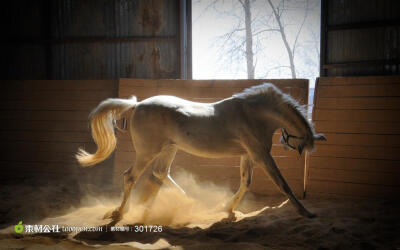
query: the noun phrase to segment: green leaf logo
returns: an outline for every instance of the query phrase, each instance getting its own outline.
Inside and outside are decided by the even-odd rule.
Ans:
[[[16,233],[22,233],[24,228],[23,224],[22,226],[22,221],[18,221],[20,222],[16,225],[15,225],[14,229]]]

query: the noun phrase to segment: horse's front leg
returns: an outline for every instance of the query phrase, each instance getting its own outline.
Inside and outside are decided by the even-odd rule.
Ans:
[[[240,175],[241,179],[240,186],[238,190],[225,207],[227,211],[228,211],[230,215],[228,216],[232,219],[235,219],[234,210],[237,207],[247,191],[248,190],[252,180],[253,168],[253,164],[251,160],[248,155],[243,155],[242,157],[241,155],[240,171]]]
[[[291,189],[285,180],[270,153],[260,152],[252,153],[252,157],[256,163],[260,164],[267,175],[269,175],[273,181],[278,187],[282,193],[286,194],[287,196],[298,212],[300,214],[305,217],[312,218],[316,216],[316,215],[308,211],[298,200],[293,193]]]

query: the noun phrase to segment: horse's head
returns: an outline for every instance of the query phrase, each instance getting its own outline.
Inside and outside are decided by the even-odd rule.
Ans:
[[[282,128],[282,136],[280,140],[284,147],[284,149],[288,150],[291,149],[298,150],[299,154],[301,155],[304,149],[305,150],[309,151],[314,148],[314,141],[325,141],[327,140],[325,136],[322,133],[309,135],[310,134],[302,135],[297,135],[289,133],[286,128]]]

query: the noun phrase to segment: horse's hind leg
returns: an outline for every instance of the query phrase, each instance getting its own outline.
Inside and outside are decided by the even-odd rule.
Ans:
[[[155,161],[152,169],[152,173],[146,183],[144,192],[143,192],[139,202],[146,202],[146,210],[143,216],[143,222],[145,222],[149,213],[149,209],[152,205],[162,184],[166,181],[172,182],[176,187],[177,185],[172,179],[169,175],[171,165],[174,159],[177,149],[174,145],[168,145],[163,147],[162,151]],[[182,190],[178,185],[178,189]]]
[[[120,206],[114,210],[108,212],[104,215],[103,219],[111,218],[115,221],[121,220],[123,212],[126,212],[125,208],[130,196],[131,191],[133,186],[137,179],[141,176],[144,171],[152,162],[154,158],[154,155],[141,154],[137,153],[136,158],[134,166],[130,168],[124,173],[123,178],[123,190],[124,192],[123,199]]]
[[[164,146],[160,154],[154,161],[151,174],[146,182],[144,189],[139,200],[140,203],[146,202],[150,200],[156,196],[161,186],[169,175],[169,170],[177,150],[175,146],[171,145],[166,145],[168,146]]]
[[[295,196],[287,183],[281,174],[274,160],[270,154],[263,152],[259,152],[261,153],[251,155],[253,159],[262,166],[267,175],[269,175],[273,181],[278,187],[282,193],[286,194],[289,199],[299,213],[303,216],[311,218],[315,217],[316,215],[308,211],[298,200]]]
[[[226,206],[226,208],[230,214],[230,218],[234,216],[233,211],[238,205],[244,196],[250,185],[252,180],[253,168],[253,164],[251,160],[248,155],[243,155],[242,157],[241,155],[240,171],[241,181],[240,186],[238,190],[228,203]]]

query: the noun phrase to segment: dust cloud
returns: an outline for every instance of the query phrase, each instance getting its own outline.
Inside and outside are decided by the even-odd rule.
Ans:
[[[162,187],[149,210],[145,220],[143,218],[146,209],[146,205],[140,205],[135,198],[135,189],[133,190],[129,205],[129,211],[125,213],[123,219],[116,224],[119,225],[130,225],[140,223],[151,225],[160,225],[178,228],[183,226],[190,227],[196,227],[206,228],[216,222],[220,221],[228,216],[228,213],[221,209],[224,205],[234,195],[228,186],[217,186],[211,182],[201,181],[197,180],[195,176],[182,170],[174,175],[174,180],[185,190],[186,194],[184,194],[174,187]],[[41,222],[43,224],[55,224],[67,226],[98,226],[108,224],[111,220],[103,220],[104,214],[118,206],[121,201],[121,197],[109,198],[88,196],[83,199],[81,207],[72,209],[66,214],[58,217],[48,218]],[[241,207],[248,208],[245,200]]]

